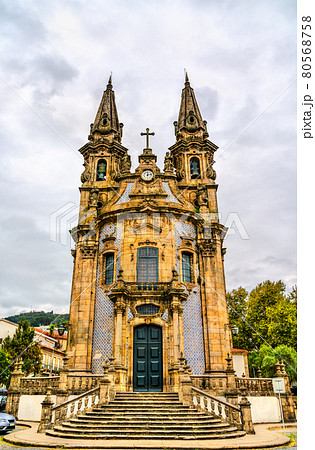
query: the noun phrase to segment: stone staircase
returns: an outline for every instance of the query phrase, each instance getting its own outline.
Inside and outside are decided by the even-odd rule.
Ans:
[[[117,393],[114,400],[107,405],[100,407],[96,407],[92,410],[54,427],[54,429],[46,432],[47,435],[67,439],[219,439],[234,438],[244,436],[245,432],[241,431],[216,417],[185,406],[179,401],[178,394],[174,393]]]

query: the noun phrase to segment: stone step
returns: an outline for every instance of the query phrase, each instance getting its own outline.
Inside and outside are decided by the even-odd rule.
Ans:
[[[105,418],[107,419],[97,420],[98,424],[107,424],[109,423],[115,425],[137,422],[146,423],[176,424],[184,422],[180,419],[185,419],[190,425],[199,424],[203,427],[204,421],[205,423],[218,424],[222,421],[218,418],[214,418],[207,416],[202,417],[198,417],[192,416],[188,418],[184,416],[176,420],[172,417],[155,417],[153,416],[149,417],[144,415],[142,416],[125,417],[121,416],[112,418],[112,417]],[[88,425],[91,423],[95,423],[96,421],[95,419],[89,417],[82,416],[68,420],[72,423],[85,423]]]
[[[166,418],[170,417],[179,418],[200,417],[211,417],[202,412],[197,412],[192,410],[177,412],[167,412],[163,410],[159,411],[136,411],[116,410],[118,411],[97,412],[89,411],[84,414],[80,414],[78,417],[80,418],[85,417],[97,420],[102,419],[116,417],[126,418],[128,417],[132,418],[147,417],[155,417]]]
[[[69,439],[152,439],[219,439],[244,436],[244,432],[215,416],[184,405],[180,402],[177,394],[137,393],[118,393],[113,401],[106,405],[96,407],[91,411],[81,414],[47,431],[47,435]]]
[[[75,433],[66,435],[62,432],[51,430],[46,433],[47,435],[61,438],[78,439],[106,439],[110,440],[119,439],[148,439],[152,440],[169,439],[181,439],[185,440],[190,439],[212,439],[210,440],[219,439],[225,439],[238,438],[244,436],[245,432],[240,431],[236,431],[222,434],[209,434],[199,435],[195,434],[191,435],[186,435],[182,436],[172,434],[168,435],[164,433],[162,437],[160,434],[143,434],[121,435],[116,433],[104,435],[103,433],[98,435],[80,435],[80,437]]]
[[[63,422],[62,427],[81,430],[83,429],[88,431],[97,430],[106,430],[115,428],[116,429],[132,430],[141,428],[142,429],[166,429],[170,430],[177,429],[185,430],[200,429],[222,429],[229,428],[229,424],[221,422],[222,423],[209,423],[205,424],[196,422],[187,424],[183,424],[182,422],[169,423],[161,422],[157,423],[147,422],[132,423],[130,424],[122,422],[118,424],[117,423],[97,424],[87,424],[83,422],[75,422],[72,421],[68,422]]]
[[[109,402],[107,406],[106,404],[106,409],[111,407],[118,408],[150,408],[183,408],[183,404],[179,402],[155,402],[120,402],[116,401],[114,402]]]
[[[161,436],[165,434],[188,435],[199,434],[197,435],[209,434],[224,434],[237,431],[237,428],[229,425],[226,427],[221,429],[219,428],[209,429],[175,428],[172,429],[152,426],[147,428],[140,427],[136,429],[127,428],[122,430],[118,430],[115,428],[111,428],[104,430],[96,430],[88,428],[84,429],[73,428],[62,425],[58,426],[58,425],[54,428],[56,432],[57,431],[62,432],[66,434],[71,434],[76,433],[81,435],[92,436],[102,434],[105,436],[108,434],[124,435],[143,434],[160,434]]]

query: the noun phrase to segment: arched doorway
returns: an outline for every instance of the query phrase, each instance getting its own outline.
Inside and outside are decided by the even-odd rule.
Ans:
[[[161,392],[163,388],[162,349],[162,330],[159,326],[153,325],[141,325],[134,328],[133,374],[133,388],[135,392]]]

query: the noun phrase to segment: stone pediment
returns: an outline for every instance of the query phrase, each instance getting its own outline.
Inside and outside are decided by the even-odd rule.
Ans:
[[[162,183],[161,179],[156,179],[153,181],[148,183],[148,182],[143,181],[139,178],[135,183],[132,192],[128,195],[131,199],[136,197],[141,198],[153,197],[156,198],[166,198],[167,194],[164,189]]]

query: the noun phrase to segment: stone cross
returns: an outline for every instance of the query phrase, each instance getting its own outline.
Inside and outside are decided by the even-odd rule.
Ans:
[[[149,130],[149,128],[146,128],[146,132],[141,132],[140,135],[142,136],[146,135],[146,149],[149,149],[149,137],[150,135],[154,136],[156,134],[153,132],[150,133]]]

